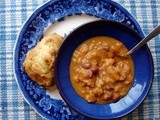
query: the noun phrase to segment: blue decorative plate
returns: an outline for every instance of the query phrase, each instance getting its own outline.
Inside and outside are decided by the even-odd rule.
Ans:
[[[29,18],[24,24],[21,30],[18,35],[14,50],[14,72],[15,78],[20,89],[25,99],[29,105],[33,107],[33,108],[38,114],[47,119],[53,119],[57,120],[62,119],[74,120],[78,120],[86,119],[84,116],[80,115],[69,108],[59,95],[55,86],[49,89],[45,89],[41,87],[32,81],[27,75],[22,66],[22,64],[25,58],[27,51],[34,47],[37,43],[42,37],[51,33],[55,32],[65,37],[65,36],[76,27],[82,24],[87,22],[92,21],[99,19],[107,19],[111,20],[118,21],[127,25],[131,28],[138,32],[142,37],[144,37],[143,33],[140,27],[137,22],[123,7],[116,3],[108,0],[82,0],[84,1],[78,0],[51,0],[36,10]]]

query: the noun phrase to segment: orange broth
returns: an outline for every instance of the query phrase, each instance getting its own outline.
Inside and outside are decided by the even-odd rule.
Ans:
[[[119,41],[114,38],[110,37],[102,36],[98,36],[89,39],[84,42],[75,50],[71,59],[70,68],[70,79],[73,86],[78,95],[85,99],[87,102],[101,104],[106,103],[110,103],[118,101],[118,100],[126,95],[132,86],[133,82],[134,74],[134,65],[131,56],[121,57],[128,52],[127,48]]]

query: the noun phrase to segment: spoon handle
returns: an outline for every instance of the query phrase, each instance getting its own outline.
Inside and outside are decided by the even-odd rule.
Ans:
[[[156,28],[143,39],[134,47],[126,53],[128,54],[126,55],[129,55],[134,52],[134,51],[138,49],[150,40],[159,34],[160,34],[160,26],[159,24]]]

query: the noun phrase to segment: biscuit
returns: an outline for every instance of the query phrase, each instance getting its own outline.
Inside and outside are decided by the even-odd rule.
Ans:
[[[54,64],[57,53],[60,46],[63,40],[63,38],[57,34],[55,33],[52,34],[52,35],[44,37],[35,47],[27,52],[25,60],[23,64],[23,67],[26,72],[31,79],[36,82],[40,85],[46,87],[48,87],[54,84]]]

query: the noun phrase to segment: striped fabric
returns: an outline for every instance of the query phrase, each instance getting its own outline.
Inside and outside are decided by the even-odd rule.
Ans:
[[[39,120],[44,119],[38,115],[25,101],[19,90],[13,75],[13,48],[15,43],[16,37],[20,28],[25,21],[33,12],[37,8],[41,5],[48,1],[46,0],[0,0],[0,120]],[[154,81],[152,87],[148,96],[145,100],[137,109],[127,116],[120,119],[125,120],[160,120],[160,35],[148,43],[150,49],[153,56],[154,61],[155,73]],[[136,18],[145,34],[147,34],[155,27],[160,23],[160,0],[115,0],[123,6]]]

